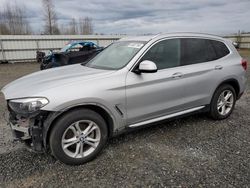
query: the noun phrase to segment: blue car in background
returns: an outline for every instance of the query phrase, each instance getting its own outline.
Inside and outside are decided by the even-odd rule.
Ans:
[[[56,67],[74,64],[86,62],[95,56],[105,48],[98,46],[93,42],[77,41],[73,41],[75,42],[71,42],[65,46],[58,52],[49,51],[48,56],[47,54],[46,56],[44,52],[37,51],[37,57],[36,55],[37,62],[41,63],[40,69],[42,70]]]

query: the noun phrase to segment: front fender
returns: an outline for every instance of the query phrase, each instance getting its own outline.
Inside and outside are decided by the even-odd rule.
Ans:
[[[43,124],[43,143],[46,150],[49,137],[49,132],[51,129],[53,124],[56,120],[58,118],[65,113],[66,113],[71,110],[80,107],[95,106],[99,107],[106,111],[110,116],[112,120],[112,127],[110,127],[111,135],[111,136],[116,132],[118,132],[118,130],[125,128],[125,122],[123,118],[115,111],[111,110],[102,104],[94,102],[88,102],[83,103],[80,103],[66,107],[57,111],[50,111],[50,112]]]

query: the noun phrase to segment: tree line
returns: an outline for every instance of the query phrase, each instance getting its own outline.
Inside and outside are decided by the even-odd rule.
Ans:
[[[68,24],[58,24],[58,18],[56,12],[55,7],[52,0],[42,0],[43,8],[43,31],[37,34],[55,35],[62,34],[72,34],[70,35],[79,34],[87,35],[89,34],[93,34],[93,20],[89,17],[71,18]],[[34,34],[34,31],[31,26],[29,20],[25,11],[27,9],[23,5],[7,3],[2,11],[0,11],[0,35],[23,35]]]

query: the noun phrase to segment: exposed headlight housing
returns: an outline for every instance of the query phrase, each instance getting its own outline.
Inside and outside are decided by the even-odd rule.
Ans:
[[[39,110],[43,107],[49,103],[49,100],[45,98],[40,97],[38,98],[28,98],[16,99],[10,100],[8,104],[11,109],[18,114],[28,114],[33,113]]]

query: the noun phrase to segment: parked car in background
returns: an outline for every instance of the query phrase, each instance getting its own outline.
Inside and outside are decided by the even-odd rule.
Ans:
[[[240,45],[239,46],[239,42],[233,42],[233,46],[234,45],[236,49],[239,49]]]
[[[247,63],[238,53],[231,41],[213,35],[189,33],[174,33],[154,36],[147,36],[127,38],[116,41],[86,64],[79,64],[68,67],[62,67],[55,70],[37,72],[19,79],[5,86],[2,90],[6,100],[10,116],[9,123],[16,139],[22,140],[36,151],[49,151],[58,159],[66,164],[77,165],[90,161],[103,149],[108,139],[113,136],[148,124],[197,112],[207,112],[214,120],[221,120],[229,117],[233,110],[236,102],[244,92],[246,85],[246,75]]]
[[[104,49],[103,48],[98,46],[92,42],[76,41],[78,42],[72,42],[68,44],[64,47],[58,52],[49,51],[49,54],[47,55],[46,56],[44,52],[37,51],[37,55],[36,56],[37,62],[41,64],[40,67],[41,70],[57,67],[62,66],[75,64],[80,63],[87,61],[92,58]]]

